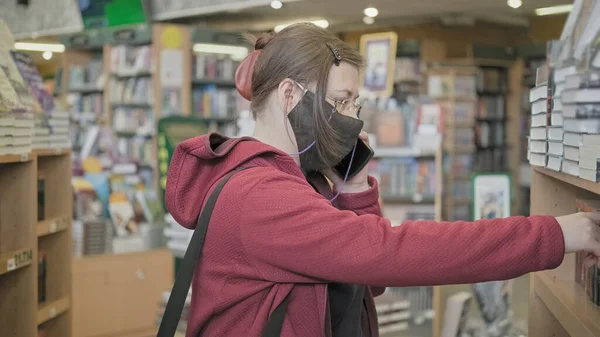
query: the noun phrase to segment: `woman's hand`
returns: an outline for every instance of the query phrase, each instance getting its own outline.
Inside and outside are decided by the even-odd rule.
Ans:
[[[329,180],[333,183],[335,190],[339,191],[341,187],[343,193],[359,193],[370,189],[368,182],[368,164],[358,173],[351,179],[349,179],[344,185],[344,177],[339,175],[332,169],[327,169],[322,172]],[[364,131],[362,131],[359,136],[360,139],[366,143],[369,144],[368,134]]]
[[[587,252],[588,256],[585,263],[589,266],[596,264],[600,267],[600,212],[592,212],[588,213],[577,213],[555,218],[561,227],[563,233],[565,244],[565,253],[570,253],[582,251]]]

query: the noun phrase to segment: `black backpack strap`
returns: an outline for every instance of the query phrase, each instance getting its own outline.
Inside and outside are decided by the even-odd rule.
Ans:
[[[215,188],[211,194],[204,208],[201,212],[198,219],[197,224],[188,247],[186,251],[165,309],[157,335],[157,337],[172,337],[175,335],[186,300],[197,264],[200,259],[202,250],[211,216],[218,198],[224,186],[234,174],[247,168],[242,168],[228,174]],[[282,302],[274,311],[269,320],[263,334],[263,337],[279,337],[283,323],[289,299],[289,293]]]

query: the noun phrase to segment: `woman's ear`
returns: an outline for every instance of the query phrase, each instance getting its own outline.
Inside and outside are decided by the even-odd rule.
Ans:
[[[301,99],[304,93],[303,92],[296,83],[296,82],[288,78],[279,83],[278,92],[278,98],[282,109],[286,115],[296,106]]]

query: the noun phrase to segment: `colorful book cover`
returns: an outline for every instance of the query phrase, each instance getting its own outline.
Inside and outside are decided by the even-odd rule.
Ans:
[[[38,102],[36,102],[43,112],[50,115],[54,109],[54,99],[52,94],[48,90],[30,56],[24,53],[16,51],[12,51],[11,53],[17,68],[26,84],[29,88],[33,97]]]

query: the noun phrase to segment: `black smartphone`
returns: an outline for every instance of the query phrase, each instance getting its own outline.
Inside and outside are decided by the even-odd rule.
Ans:
[[[373,149],[366,143],[362,140],[358,139],[354,153],[354,159],[353,157],[352,162],[351,166],[350,163],[352,156],[352,151],[346,156],[342,160],[339,164],[334,167],[334,169],[340,177],[344,177],[348,171],[348,179],[350,179],[358,173],[367,165],[374,155]]]

